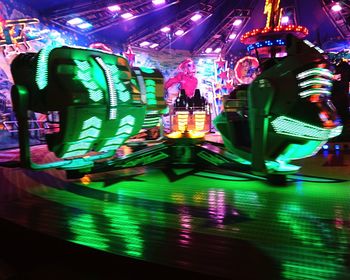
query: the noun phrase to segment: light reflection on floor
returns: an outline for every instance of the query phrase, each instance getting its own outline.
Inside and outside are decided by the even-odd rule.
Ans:
[[[54,170],[37,172],[20,169],[0,168],[0,216],[42,232],[84,245],[126,256],[233,279],[235,273],[249,269],[261,274],[262,279],[347,279],[349,272],[350,185],[349,162],[350,156],[346,154],[325,157],[321,155],[303,160],[302,173],[290,177],[288,185],[283,187],[270,186],[263,180],[232,171],[212,170],[178,169],[167,167],[163,169],[145,168],[91,175],[80,181],[66,181],[63,171]]]

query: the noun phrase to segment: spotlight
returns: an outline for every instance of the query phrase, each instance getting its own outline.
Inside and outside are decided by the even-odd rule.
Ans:
[[[240,19],[236,19],[233,23],[234,26],[238,26],[242,24],[243,21]]]
[[[80,24],[77,26],[81,29],[87,29],[92,27],[92,24],[88,23],[89,22],[85,22]]]
[[[129,18],[133,17],[133,14],[128,12],[121,15],[121,17],[125,19],[129,19]]]
[[[237,36],[237,34],[236,33],[232,33],[231,35],[230,33],[229,39],[232,40],[236,38]]]
[[[149,46],[149,47],[153,49],[157,47],[158,46],[160,45],[156,43],[153,43],[153,44]]]
[[[164,0],[152,0],[152,2],[154,5],[158,5],[165,4],[166,1]]]
[[[171,29],[170,28],[166,26],[167,27],[164,27],[160,30],[165,33],[166,33],[170,31]]]
[[[206,53],[211,53],[212,51],[212,47],[211,49],[210,47],[206,49],[205,52]]]
[[[180,36],[184,34],[184,30],[180,29],[176,31],[175,34],[176,36]]]
[[[222,49],[221,48],[217,48],[213,51],[216,53],[220,53]]]
[[[342,10],[342,7],[341,6],[338,2],[334,4],[331,8],[334,12],[338,12]]]
[[[322,147],[323,150],[328,150],[329,149],[329,145],[328,144],[324,144]]]
[[[195,22],[202,18],[202,15],[200,14],[195,14],[195,15],[191,17],[191,20]]]
[[[81,18],[77,17],[75,18],[74,18],[70,20],[67,21],[67,23],[71,25],[75,25],[82,24],[84,22]]]
[[[340,145],[339,144],[335,144],[334,147],[335,150],[340,150]]]
[[[144,47],[150,45],[150,43],[146,41],[143,42],[139,44],[141,45],[139,46]]]
[[[283,24],[287,24],[289,21],[289,17],[287,16],[283,16],[281,20],[282,25]]]
[[[112,12],[120,11],[121,9],[119,5],[111,5],[113,6],[109,6],[106,8]]]

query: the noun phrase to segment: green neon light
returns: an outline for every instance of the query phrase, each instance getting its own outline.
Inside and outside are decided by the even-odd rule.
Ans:
[[[318,216],[295,202],[291,202],[283,205],[277,212],[277,221],[288,228],[292,234],[292,240],[298,241],[298,251],[294,254],[309,256],[306,258],[301,258],[286,256],[282,257],[283,275],[283,279],[298,279],[302,278],[309,279],[336,279],[343,266],[344,260],[343,255],[346,250],[347,241],[339,240],[342,230],[336,235],[333,234],[333,229],[328,224],[323,222],[323,217]],[[333,243],[338,245],[332,246]]]
[[[305,144],[291,144],[284,150],[282,154],[280,154],[276,161],[287,161],[304,158],[310,156],[311,156],[317,153],[325,142],[326,141],[309,141]]]
[[[146,120],[145,120],[144,124],[157,125],[159,123],[159,119],[157,118],[158,119]]]
[[[110,139],[105,142],[104,147],[100,150],[103,151],[115,150],[117,149],[130,137],[134,129],[135,120],[137,120],[132,115],[128,115],[123,118],[122,118],[120,122],[119,127],[115,135],[116,136],[114,139]]]
[[[126,102],[130,100],[131,96],[129,91],[126,87],[123,82],[120,78],[122,71],[119,70],[116,65],[107,65],[112,75],[112,77],[117,95],[119,100],[123,101],[121,102]]]
[[[158,125],[160,120],[160,117],[156,116],[158,117],[148,117],[146,116],[143,126],[145,128],[154,127]]]
[[[137,82],[135,78],[133,78],[132,77],[131,82],[134,86],[138,87],[138,86]]]
[[[99,89],[97,90],[89,90],[89,98],[94,101],[96,102],[100,101],[103,97],[103,92]]]
[[[109,69],[112,75],[112,76],[117,75],[118,75],[119,69],[116,65],[112,65],[108,64],[107,66]]]
[[[245,191],[239,190],[234,190],[234,196],[233,194],[234,201],[234,205],[239,209],[251,217],[254,218],[258,215],[260,210],[262,206],[264,206],[262,197],[259,197],[259,193],[253,191],[243,190]],[[237,175],[237,179],[235,178],[233,179],[237,180],[239,178]],[[232,176],[231,179],[232,181]]]
[[[125,247],[124,252],[128,255],[134,257],[142,257],[144,249],[144,241],[142,238],[141,229],[139,225],[139,222],[129,215],[130,211],[125,205],[119,205],[117,204],[114,206],[103,207],[103,214],[110,219],[110,223],[109,228],[112,234],[119,236],[124,240]]]
[[[91,142],[85,141],[81,142],[80,142],[70,145],[70,146],[67,151],[68,152],[70,152],[78,150],[85,150],[85,151],[89,149],[91,145]]]
[[[281,134],[302,138],[306,139],[319,140],[327,140],[334,137],[338,136],[342,131],[343,126],[339,126],[331,129],[322,128],[312,125],[290,118],[284,116],[280,116],[271,122],[271,123],[276,133]]]
[[[37,85],[40,90],[44,89],[48,84],[48,70],[49,56],[52,50],[61,46],[55,45],[48,45],[41,50],[38,57],[35,80]]]
[[[80,80],[89,93],[89,97],[92,101],[97,102],[104,98],[102,97],[104,96],[103,92],[99,87],[97,83],[94,80],[91,74],[92,69],[90,65],[87,61],[74,60],[75,64],[77,65],[78,69],[76,77]]]
[[[309,96],[317,94],[324,94],[328,96],[332,95],[331,94],[331,91],[326,89],[320,88],[314,88],[316,89],[311,89],[300,92],[299,95],[302,98],[309,97]]]
[[[139,67],[141,71],[145,73],[150,74],[154,73],[154,69],[145,67]]]
[[[80,156],[86,153],[88,151],[84,150],[78,150],[76,151],[66,152],[62,157],[62,158],[66,158]]]
[[[86,130],[81,132],[79,138],[79,139],[83,139],[88,137],[92,137],[94,138],[98,137],[98,136],[100,132],[98,129],[92,128],[90,128]]]
[[[95,59],[97,62],[101,67],[102,68],[107,80],[108,90],[109,100],[109,104],[112,109],[109,112],[109,119],[116,119],[117,115],[117,109],[115,108],[117,105],[117,99],[116,92],[114,84],[114,81],[112,77],[112,74],[109,67],[108,67],[100,57],[96,57]]]
[[[83,71],[83,72],[87,72],[85,71],[90,70],[91,66],[90,66],[89,62],[85,61],[74,60],[74,61],[79,69]]]
[[[120,123],[121,125],[117,131],[116,134],[116,136],[120,136],[122,134],[131,134],[133,127],[133,126],[135,122],[135,118],[133,116],[129,115],[122,119]]]
[[[83,81],[88,81],[92,80],[92,77],[90,72],[88,72],[78,71],[77,74],[78,78]]]
[[[125,134],[117,137],[118,138],[111,139],[105,142],[104,146],[101,150],[101,151],[105,151],[116,150],[129,138],[129,135]]]
[[[100,133],[100,129],[102,125],[102,120],[97,117],[93,116],[83,122],[81,131],[78,139],[76,143],[71,143],[73,144],[68,145],[67,150],[61,158],[65,158],[75,156],[80,156],[87,153],[90,149],[93,142],[98,137]]]
[[[102,124],[102,120],[97,117],[94,116],[90,118],[89,119],[84,121],[83,125],[83,129],[86,129],[92,127],[101,128]]]
[[[106,249],[109,247],[108,243],[108,239],[103,236],[100,232],[95,222],[94,218],[91,214],[82,214],[67,221],[71,230],[75,234],[74,239],[70,240],[73,242],[88,246],[99,249]]]
[[[330,87],[332,86],[332,82],[330,80],[322,78],[312,78],[314,79],[307,80],[300,83],[299,82],[299,87],[304,88],[311,86],[323,85],[324,86]]]
[[[266,166],[269,171],[281,172],[286,173],[298,171],[300,168],[300,166],[298,166],[290,164],[283,160],[279,160],[281,161],[265,161]]]
[[[322,76],[331,79],[333,79],[333,75],[331,71],[327,69],[323,68],[313,68],[308,70],[307,70],[298,74],[296,78],[300,80],[303,79],[307,77],[314,76]]]
[[[147,104],[151,105],[155,105],[157,104],[156,95],[156,82],[152,80],[148,79],[146,79],[145,82],[146,94],[147,100]]]
[[[135,123],[135,117],[131,116],[132,115],[128,115],[126,116],[121,120],[120,125],[120,126],[124,126],[124,125],[128,124],[133,126]]]
[[[90,80],[92,81],[81,80],[81,81],[85,87],[89,89],[89,90],[93,90],[94,91],[98,89],[99,88],[97,84],[94,81]]]
[[[117,138],[108,140],[108,142],[107,140],[105,144],[106,146],[115,145],[119,145],[119,147],[122,143],[123,145],[123,143],[128,136],[128,135],[123,136],[125,137],[120,136]]]
[[[145,81],[145,85],[148,86],[154,86],[155,87],[156,86],[156,82],[154,80],[146,79]]]
[[[122,102],[126,102],[131,99],[130,93],[125,86],[122,81],[119,80],[119,78],[118,78],[118,82],[116,82],[116,89],[117,91],[119,100],[124,101]],[[113,76],[115,80],[116,81],[115,76]]]
[[[132,132],[133,128],[134,127],[130,125],[126,125],[122,127],[121,126],[118,130],[118,133],[116,134],[126,134],[130,135]]]

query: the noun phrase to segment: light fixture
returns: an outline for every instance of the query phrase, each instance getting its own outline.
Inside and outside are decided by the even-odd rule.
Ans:
[[[160,45],[156,43],[152,43],[154,44],[150,45],[150,48],[154,49],[155,48]]]
[[[75,18],[74,18],[70,20],[67,21],[67,24],[74,25],[82,24],[84,22],[81,18],[77,17]]]
[[[125,13],[120,16],[125,19],[129,19],[129,18],[133,17],[133,14],[129,12]]]
[[[165,4],[166,1],[164,0],[152,0],[152,2],[154,5],[158,5]]]
[[[213,51],[216,53],[220,53],[222,49],[221,48],[217,48]]]
[[[112,12],[120,11],[121,9],[119,5],[113,5],[111,6],[106,7],[109,9],[107,10],[110,10]]]
[[[191,18],[191,20],[195,22],[202,18],[202,15],[197,13],[198,14],[193,15]]]
[[[91,24],[87,22],[84,22],[78,25],[77,26],[81,29],[87,29],[92,27],[92,24]]]
[[[180,36],[184,34],[184,30],[180,29],[176,31],[175,34],[176,36]]]
[[[233,23],[234,26],[238,26],[242,24],[243,20],[239,19],[236,19]]]
[[[140,43],[140,46],[143,47],[150,45],[150,42],[144,41]]]
[[[167,26],[160,29],[160,30],[165,33],[169,32],[171,29]]]
[[[212,48],[210,47],[206,49],[205,52],[206,53],[211,53],[212,52]]]
[[[341,5],[337,2],[330,8],[335,12],[338,12],[342,10],[342,9]]]
[[[236,33],[232,33],[231,35],[230,33],[229,39],[232,40],[236,38],[237,36],[237,34]]]
[[[282,25],[283,24],[287,24],[289,21],[289,17],[287,16],[283,16],[281,20]]]

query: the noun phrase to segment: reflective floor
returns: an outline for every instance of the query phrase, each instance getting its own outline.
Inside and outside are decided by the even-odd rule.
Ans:
[[[350,239],[350,154],[328,152],[296,163],[304,164],[300,174],[289,176],[287,186],[271,186],[262,178],[228,170],[198,170],[193,168],[181,169],[168,166],[130,169],[87,176],[80,180],[67,180],[63,171],[53,170],[38,172],[16,168],[0,168],[0,217],[44,234],[135,260],[140,260],[214,277],[233,279],[350,279]],[[42,147],[34,147],[36,159],[45,160],[52,156]],[[1,151],[1,162],[18,158],[17,151]],[[155,271],[154,278],[159,279]]]

